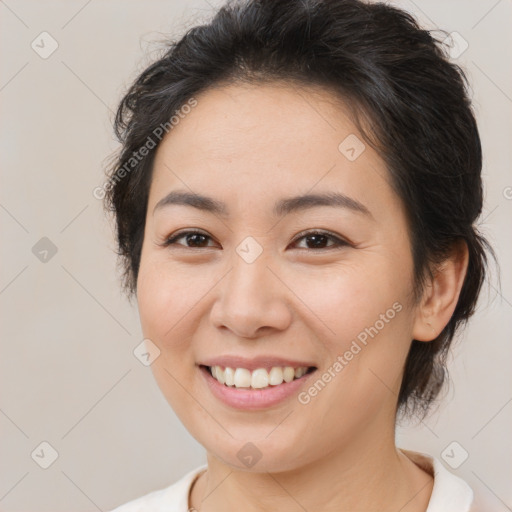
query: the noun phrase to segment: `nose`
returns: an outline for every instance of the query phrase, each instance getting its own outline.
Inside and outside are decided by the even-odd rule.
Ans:
[[[231,269],[216,287],[217,295],[215,302],[212,307],[210,317],[213,324],[216,328],[230,331],[239,338],[256,338],[277,331],[285,330],[290,324],[292,319],[290,304],[290,291],[278,276],[275,270],[270,268],[271,263],[262,255],[251,263],[246,262],[236,252],[233,257],[233,264]]]

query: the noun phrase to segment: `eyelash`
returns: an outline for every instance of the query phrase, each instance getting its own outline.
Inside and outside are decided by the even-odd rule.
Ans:
[[[308,231],[299,233],[293,242],[293,244],[308,236],[319,235],[330,239],[335,242],[332,246],[319,249],[313,249],[305,248],[310,251],[328,250],[352,245],[350,243],[327,231],[317,230]],[[189,235],[201,235],[211,239],[209,235],[200,231],[191,230],[180,232],[166,239],[160,246],[167,247],[171,245],[175,245],[176,241]],[[182,246],[187,249],[204,249],[201,247],[194,247]],[[176,244],[181,246],[182,244]],[[204,248],[210,248],[209,246]]]

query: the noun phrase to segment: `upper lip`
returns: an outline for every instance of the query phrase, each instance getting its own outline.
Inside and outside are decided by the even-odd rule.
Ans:
[[[207,359],[206,359],[198,363],[199,365],[210,366],[208,367],[217,366],[235,368],[244,368],[252,371],[261,368],[269,369],[273,367],[285,367],[287,366],[295,368],[302,367],[315,367],[311,362],[295,360],[268,355],[264,355],[252,358],[248,358],[234,355],[225,355]]]

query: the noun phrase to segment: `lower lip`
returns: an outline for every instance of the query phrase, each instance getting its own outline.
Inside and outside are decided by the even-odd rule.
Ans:
[[[213,378],[208,368],[200,366],[199,368],[205,379],[213,395],[226,404],[235,408],[249,410],[256,410],[268,408],[281,402],[297,394],[300,389],[316,371],[316,370],[290,382],[261,389],[231,387],[222,384]]]

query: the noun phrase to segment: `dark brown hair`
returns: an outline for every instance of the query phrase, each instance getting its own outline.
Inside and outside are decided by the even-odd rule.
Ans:
[[[152,166],[157,144],[141,158],[140,151],[159,127],[164,126],[196,94],[223,83],[276,81],[325,86],[352,106],[354,117],[366,141],[376,149],[387,165],[392,185],[405,206],[408,218],[415,276],[414,296],[419,297],[426,281],[437,264],[443,260],[456,243],[465,242],[469,251],[469,266],[454,314],[439,336],[431,342],[412,341],[405,368],[397,405],[402,412],[426,412],[445,380],[447,352],[458,327],[472,315],[486,273],[487,251],[494,255],[491,247],[474,226],[482,209],[481,148],[478,130],[467,93],[467,81],[463,70],[451,62],[441,41],[419,26],[413,17],[400,9],[381,3],[366,3],[356,0],[250,0],[227,2],[208,23],[191,28],[178,41],[170,41],[163,56],[141,73],[120,103],[115,120],[115,131],[122,145],[105,186],[105,208],[115,214],[118,250],[123,269],[124,288],[131,299],[136,290]]]

